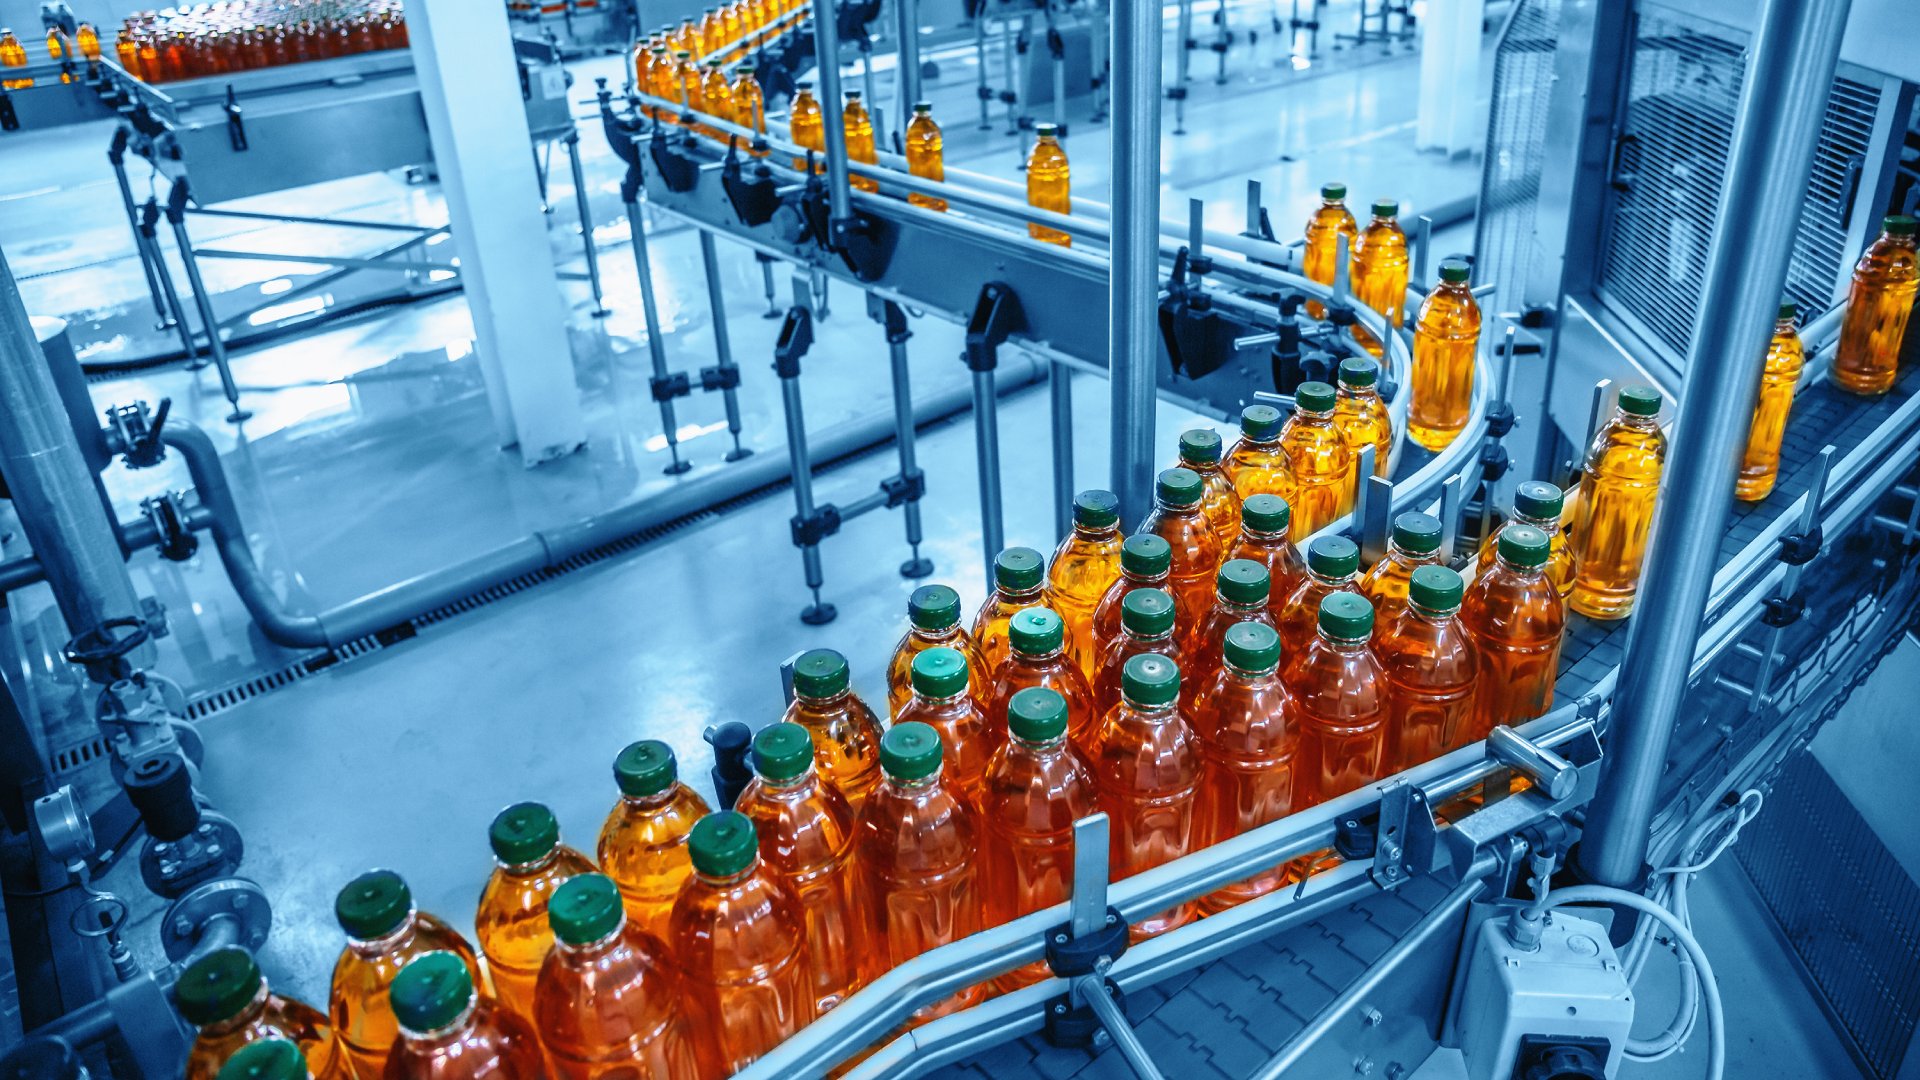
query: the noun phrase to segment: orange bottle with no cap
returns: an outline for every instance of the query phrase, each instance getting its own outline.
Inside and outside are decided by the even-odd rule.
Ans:
[[[383,1080],[542,1080],[546,1072],[539,1041],[530,1023],[479,993],[462,958],[437,950],[411,960],[394,979],[390,992],[391,1005],[399,1025],[399,1037],[393,1045]]]
[[[1170,551],[1168,590],[1176,601],[1182,626],[1192,626],[1212,605],[1215,578],[1225,550],[1201,509],[1205,486],[1197,473],[1181,468],[1162,470],[1156,482],[1156,504],[1139,531],[1156,535],[1167,541]]]
[[[1432,759],[1464,743],[1470,727],[1478,674],[1479,655],[1470,631],[1459,617],[1465,585],[1457,572],[1438,564],[1415,567],[1411,577],[1409,601],[1382,626],[1377,623],[1373,648],[1387,682],[1389,706],[1388,770],[1397,772]]]
[[[1291,505],[1294,495],[1294,480],[1286,451],[1280,441],[1286,419],[1277,408],[1257,403],[1242,410],[1239,437],[1224,460],[1222,471],[1242,502],[1256,495],[1267,494],[1279,497]]]
[[[1626,619],[1633,607],[1651,530],[1667,444],[1657,421],[1662,399],[1657,391],[1643,385],[1622,388],[1614,415],[1597,434],[1587,456],[1581,484],[1574,543],[1578,546],[1576,576],[1568,607],[1595,620]]]
[[[621,889],[629,918],[640,928],[661,938],[665,935],[667,918],[683,884],[692,872],[688,846],[692,826],[709,811],[704,799],[677,778],[677,763],[670,747],[658,740],[645,740],[628,745],[616,758],[612,769],[622,797],[606,817],[597,839],[596,850],[600,867]]]
[[[958,592],[947,585],[936,584],[917,587],[909,597],[908,608],[909,629],[894,649],[887,670],[889,716],[897,720],[901,709],[912,697],[911,666],[916,656],[929,649],[943,647],[957,650],[965,657],[969,672],[983,681],[991,677],[961,620],[961,604]]]
[[[1120,576],[1123,540],[1119,532],[1118,498],[1112,492],[1096,489],[1078,492],[1073,503],[1073,523],[1071,532],[1056,549],[1049,564],[1045,603],[1060,615],[1066,625],[1068,655],[1088,677],[1098,660],[1093,641],[1093,617],[1101,600]]]
[[[1196,428],[1183,432],[1179,438],[1177,467],[1188,469],[1201,477],[1203,484],[1202,511],[1220,540],[1223,550],[1234,542],[1238,534],[1240,522],[1240,498],[1222,467],[1223,443],[1218,433],[1206,428]]]
[[[1439,519],[1421,512],[1405,512],[1394,519],[1388,552],[1359,579],[1358,590],[1375,605],[1377,634],[1406,606],[1413,573],[1422,565],[1437,565],[1443,562],[1439,549],[1444,533]]]
[[[972,626],[971,635],[983,665],[982,678],[992,678],[1008,654],[1008,628],[1013,615],[1022,610],[1044,603],[1045,564],[1040,554],[1032,548],[1014,547],[999,552],[994,561],[994,588],[978,612]]]
[[[1287,693],[1286,718],[1297,736],[1295,809],[1305,808],[1345,794],[1386,775],[1388,740],[1388,696],[1385,678],[1369,645],[1374,619],[1373,607],[1360,595],[1338,591],[1320,600],[1316,636],[1302,649],[1294,653],[1284,667],[1282,681]]]
[[[1311,536],[1353,508],[1356,456],[1334,421],[1336,397],[1334,388],[1322,382],[1304,382],[1296,388],[1296,409],[1282,431],[1280,441],[1287,458],[1292,487],[1286,497],[1292,509],[1294,535]]]
[[[395,1015],[389,1003],[391,983],[410,961],[429,952],[444,951],[462,958],[476,984],[486,987],[474,948],[440,918],[415,910],[410,888],[396,872],[377,869],[354,878],[337,894],[334,915],[349,940],[337,959],[332,976],[329,1013],[343,1053],[356,1075],[379,1076],[386,1065],[397,1031]]]
[[[1284,614],[1285,606],[1292,593],[1306,577],[1306,565],[1289,539],[1291,515],[1289,505],[1280,496],[1264,494],[1247,499],[1240,507],[1240,526],[1237,538],[1226,554],[1227,560],[1243,559],[1259,562],[1267,568],[1270,580],[1269,608],[1276,621]]]
[[[1176,859],[1194,849],[1195,805],[1202,764],[1188,722],[1179,709],[1180,675],[1178,667],[1164,656],[1148,654],[1130,658],[1123,672],[1121,704],[1108,714],[1088,756],[1102,809],[1110,819],[1110,875],[1117,881]],[[1187,923],[1196,911],[1190,902],[1144,918],[1130,927],[1130,939],[1142,941]]]
[[[874,712],[850,687],[850,668],[844,656],[832,649],[813,649],[802,654],[794,663],[792,674],[793,700],[782,718],[808,729],[813,737],[816,763],[824,777],[840,790],[857,809],[878,779],[881,724]]]
[[[555,891],[568,879],[595,871],[587,856],[561,843],[558,823],[550,809],[539,803],[526,802],[507,807],[494,820],[488,833],[496,864],[482,891],[475,919],[476,940],[487,964],[496,999],[506,1008],[532,1021],[534,985],[554,941],[546,909]]]
[[[1287,815],[1293,810],[1296,738],[1285,713],[1286,693],[1278,675],[1281,647],[1278,634],[1270,624],[1250,622],[1233,625],[1224,634],[1223,663],[1195,695],[1189,718],[1202,765],[1196,816],[1199,847],[1218,843]],[[1286,881],[1284,865],[1222,888],[1202,899],[1202,909],[1212,913],[1271,892]]]
[[[991,717],[972,691],[970,676],[964,657],[954,649],[936,648],[921,653],[913,659],[913,697],[895,719],[895,724],[913,721],[927,724],[940,735],[944,751],[945,782],[976,808],[987,762],[1001,738]],[[1030,616],[1049,611],[1038,607],[1015,615],[1015,628]]]
[[[183,1019],[199,1028],[186,1065],[186,1080],[214,1080],[228,1060],[250,1043],[273,1039],[291,1041],[301,1050],[316,1080],[350,1080],[355,1075],[325,1016],[309,1005],[272,993],[250,953],[238,946],[224,946],[196,958],[183,969],[173,991],[174,1004]]]
[[[1286,602],[1279,624],[1285,655],[1290,659],[1302,653],[1312,641],[1317,631],[1321,603],[1326,596],[1341,592],[1358,595],[1359,548],[1344,536],[1330,535],[1316,538],[1309,546],[1307,562],[1308,571]]]
[[[1510,525],[1501,532],[1496,563],[1488,573],[1479,576],[1465,592],[1460,619],[1472,634],[1479,657],[1472,719],[1462,743],[1483,739],[1496,724],[1517,724],[1544,714],[1551,706],[1565,624],[1564,604],[1544,570],[1550,548],[1545,534],[1530,526]]]

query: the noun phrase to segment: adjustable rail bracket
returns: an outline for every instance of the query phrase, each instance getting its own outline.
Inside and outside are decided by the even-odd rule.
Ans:
[[[699,183],[700,161],[681,147],[692,138],[692,134],[683,132],[678,136],[667,130],[667,124],[657,122],[654,135],[649,144],[650,155],[662,180],[670,191],[681,193],[693,190]]]
[[[971,371],[990,372],[996,369],[998,349],[1011,334],[1025,328],[1024,312],[1019,299],[1010,286],[998,281],[986,283],[982,288],[966,330],[964,359]]]
[[[758,161],[744,167],[738,151],[737,136],[729,139],[729,150],[721,170],[722,187],[741,222],[751,227],[765,224],[772,219],[782,203],[769,165]]]
[[[1162,337],[1175,371],[1197,379],[1217,370],[1232,359],[1240,326],[1212,307],[1211,297],[1197,287],[1199,277],[1211,269],[1211,260],[1202,255],[1191,255],[1188,248],[1182,246],[1176,255],[1167,298],[1159,303],[1158,319]]]

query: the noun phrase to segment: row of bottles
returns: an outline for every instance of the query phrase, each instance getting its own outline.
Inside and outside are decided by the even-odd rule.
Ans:
[[[78,62],[91,63],[101,58],[101,46],[96,29],[89,23],[80,23],[71,38],[58,29],[47,30],[45,41],[48,60],[64,65],[59,78],[62,83],[72,83],[76,77],[73,71]],[[0,68],[23,68],[29,65],[30,59],[24,45],[11,29],[0,27]],[[9,90],[26,89],[34,84],[33,78],[0,78],[0,89]]]
[[[404,13],[398,0],[222,0],[186,8],[144,12],[125,19],[115,41],[117,61],[129,74],[152,84],[293,64],[345,55],[407,47],[408,39]]]

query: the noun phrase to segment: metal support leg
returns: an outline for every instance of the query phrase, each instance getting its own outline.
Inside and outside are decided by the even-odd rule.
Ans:
[[[240,407],[238,390],[230,368],[229,360],[211,299],[199,269],[185,221],[185,189],[177,182],[166,211],[195,301],[197,311],[207,331],[208,347],[220,378],[224,395],[232,408],[226,419],[229,423],[239,423],[251,417],[251,412]]]
[[[1072,531],[1073,520],[1072,509],[1075,492],[1073,459],[1074,429],[1072,398],[1071,368],[1064,362],[1056,360],[1050,365],[1049,382],[1051,413],[1054,499],[1055,507],[1056,535],[1064,537]]]
[[[1022,16],[1017,31],[1010,20],[1003,20],[1006,36],[1006,43],[1003,49],[1003,63],[1007,89],[1003,93],[1003,99],[1007,107],[1006,117],[1008,126],[1007,135],[1019,134],[1020,96],[1020,87],[1017,67],[1018,63],[1019,44],[1026,39],[1030,18]]]
[[[164,301],[151,252],[141,240],[138,212],[124,164],[124,150],[127,137],[126,128],[117,129],[109,156],[130,228],[134,234],[136,250],[158,319],[156,329],[166,329],[176,324],[173,310]]]
[[[1156,399],[1155,369],[1160,347],[1158,330],[1160,150],[1160,72],[1162,68],[1161,8],[1152,4],[1118,5],[1112,28],[1113,111],[1110,145],[1113,227],[1108,319],[1110,350],[1110,488],[1118,494],[1122,521],[1136,527],[1149,510],[1153,491]]]
[[[1173,91],[1170,95],[1174,101],[1175,119],[1174,135],[1182,135],[1186,133],[1184,126],[1184,105],[1188,89],[1190,62],[1190,45],[1192,38],[1192,0],[1179,0],[1176,36],[1176,74]],[[1156,73],[1144,73],[1149,76]]]
[[[768,306],[762,318],[778,319],[783,317],[783,312],[777,304],[777,292],[772,257],[756,252],[756,259],[760,266],[762,272],[764,292]]]
[[[901,478],[911,479],[919,474],[916,455],[916,436],[906,342],[911,337],[904,310],[892,301],[882,301],[870,295],[870,310],[885,329],[889,346],[897,448]],[[921,511],[917,497],[902,504],[906,539],[910,548],[910,558],[901,564],[899,571],[904,578],[917,579],[929,576],[933,570],[932,561],[921,556],[920,547],[923,539]]]
[[[834,606],[819,599],[824,577],[817,543],[824,535],[813,499],[810,452],[808,447],[799,386],[800,360],[812,343],[811,312],[798,294],[794,308],[790,309],[775,349],[775,369],[780,381],[795,504],[794,538],[801,551],[805,581],[814,599],[799,616],[806,625],[820,626],[832,621],[838,615]],[[804,285],[796,279],[796,293],[804,292]]]
[[[895,105],[897,114],[895,128],[904,144],[906,127],[910,121],[912,105],[921,100],[921,66],[918,37],[918,0],[895,0],[895,31],[898,38],[898,77],[899,98]]]
[[[188,370],[197,370],[205,366],[207,361],[201,358],[194,341],[191,328],[163,257],[157,234],[157,222],[161,214],[156,199],[150,198],[142,209],[140,220],[136,230],[136,243],[144,247],[157,272],[157,278],[166,306],[171,315],[169,322],[180,338]]]
[[[975,423],[977,463],[979,477],[983,543],[987,581],[992,582],[994,561],[1004,542],[1001,482],[997,430],[997,398],[994,370],[977,370],[972,373],[973,404]]]
[[[594,228],[587,189],[579,149],[579,136],[577,130],[568,135],[565,139],[580,222],[584,252],[590,286],[595,305],[592,315],[596,318],[606,317],[610,312],[605,306],[596,246],[593,234]]]
[[[979,130],[991,130],[990,106],[993,96],[987,80],[988,63],[986,53],[986,15],[984,8],[974,21],[975,37],[976,67],[978,77],[977,92],[980,108]]]
[[[625,204],[630,226],[630,233],[637,269],[653,377],[657,380],[664,380],[669,374],[663,338],[651,276],[651,270],[642,211],[637,201],[630,201]],[[678,428],[674,405],[671,398],[661,398],[659,402],[664,433],[671,460],[664,472],[670,475],[683,474],[691,468],[690,463],[682,460],[678,450]]]
[[[751,451],[743,448],[740,441],[742,427],[737,388],[740,372],[732,357],[724,300],[720,279],[714,238],[710,231],[698,230],[709,298],[716,348],[716,366],[712,372],[722,392],[728,427],[734,446],[724,457],[727,462],[738,461],[750,455]],[[709,385],[708,372],[702,371],[702,386]]]

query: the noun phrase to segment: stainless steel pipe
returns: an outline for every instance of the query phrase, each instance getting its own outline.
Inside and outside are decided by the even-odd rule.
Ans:
[[[1111,73],[1113,84],[1110,153],[1113,198],[1110,253],[1109,328],[1111,438],[1110,473],[1125,528],[1133,528],[1145,517],[1152,500],[1156,397],[1155,371],[1160,347],[1157,326],[1160,255],[1160,84],[1162,40],[1161,9],[1158,3],[1125,4],[1113,21]]]

